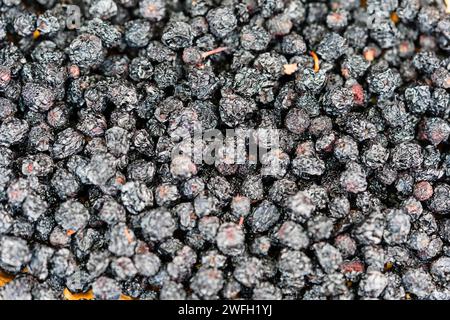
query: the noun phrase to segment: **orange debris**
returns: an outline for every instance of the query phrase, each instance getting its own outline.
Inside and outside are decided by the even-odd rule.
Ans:
[[[92,300],[94,299],[94,295],[92,289],[88,291],[85,293],[71,293],[66,287],[63,292],[64,298],[67,300]]]
[[[33,33],[33,39],[37,39],[40,35],[40,31],[36,29]]]
[[[291,75],[292,74],[298,70],[298,66],[297,63],[293,63],[291,64],[287,64],[283,65],[283,73],[287,75]]]
[[[313,57],[314,63],[314,72],[318,72],[320,68],[319,65],[319,59],[317,55],[314,51],[310,51],[310,55]]]

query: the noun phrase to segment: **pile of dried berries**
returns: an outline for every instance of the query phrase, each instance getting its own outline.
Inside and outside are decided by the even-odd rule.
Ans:
[[[439,0],[336,0],[322,1],[288,0],[0,0],[0,299],[450,299],[450,1]],[[183,147],[183,132],[192,132],[199,123],[203,129],[254,128],[280,130],[280,148],[264,155],[265,163],[195,164],[188,156],[171,156],[172,150]]]

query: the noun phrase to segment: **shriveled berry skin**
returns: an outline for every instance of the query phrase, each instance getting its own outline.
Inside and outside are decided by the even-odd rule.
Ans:
[[[144,1],[139,1],[139,12],[142,17],[147,19],[151,21],[159,21],[163,19],[165,17],[166,13],[166,5],[165,1],[161,0],[142,0]]]
[[[4,146],[10,146],[16,144],[20,142],[24,139],[26,134],[29,130],[29,124],[25,121],[12,117],[5,121],[4,120],[0,126],[0,144]]]
[[[443,142],[447,140],[450,134],[450,125],[444,120],[440,118],[429,118],[424,120],[423,127],[423,137],[428,141],[434,145],[438,145]]]
[[[17,111],[17,109],[16,105],[9,100],[4,98],[0,98],[0,119],[3,120],[4,120],[10,116],[14,115]]]
[[[84,143],[83,136],[75,130],[68,128],[57,135],[55,143],[53,145],[52,151],[54,158],[59,159],[66,158],[79,152],[82,150]]]
[[[284,37],[281,45],[282,49],[285,54],[294,55],[302,54],[306,52],[306,45],[304,40],[299,34],[295,33],[291,33],[291,34]]]
[[[106,277],[105,278],[104,276],[99,278],[94,282],[92,290],[95,297],[100,300],[118,300],[120,296],[121,293],[120,288],[116,280]]]
[[[136,214],[153,205],[153,195],[152,191],[147,188],[142,182],[135,182],[131,181],[122,186],[121,193],[121,199],[123,204],[128,211],[133,214]]]
[[[222,271],[215,269],[206,269],[206,268],[199,271],[198,275],[192,278],[190,286],[192,290],[197,293],[201,297],[205,298],[212,297],[219,292],[222,288],[223,284],[223,280]]]
[[[366,174],[361,166],[356,163],[352,162],[347,165],[347,169],[342,174],[340,178],[340,182],[342,187],[348,192],[355,193],[363,192],[367,189],[367,185]]]
[[[388,96],[388,97],[393,95],[395,90],[400,86],[401,82],[400,76],[397,72],[390,69],[387,70],[379,73],[372,76],[369,80],[369,90],[374,93],[384,96]]]
[[[30,250],[25,240],[18,238],[6,236],[1,236],[0,255],[0,265],[3,269],[13,273],[17,273],[24,265],[30,261],[31,257]]]
[[[276,239],[281,243],[286,246],[298,250],[306,248],[309,246],[309,238],[304,230],[300,225],[295,223],[291,221],[287,221],[281,225],[277,231],[275,235]]]
[[[152,253],[144,253],[140,254],[136,254],[133,261],[138,271],[141,275],[149,277],[155,275],[158,271],[160,267],[161,263],[160,260],[157,255],[156,255]]]
[[[406,213],[399,210],[392,210],[387,213],[387,221],[386,228],[384,232],[384,240],[391,244],[400,244],[406,242],[411,228],[410,217]]]
[[[450,194],[450,188],[448,184],[440,184],[434,188],[433,195],[431,199],[430,198],[429,208],[434,212],[442,214],[448,214],[450,211],[450,206],[448,202],[448,197]]]
[[[294,250],[283,249],[279,258],[278,263],[279,269],[285,273],[291,278],[302,277],[311,273],[312,272],[311,267],[312,269],[311,261],[303,252]]]
[[[227,255],[236,256],[242,254],[245,248],[244,243],[245,237],[243,231],[241,227],[235,224],[229,223],[225,223],[227,224],[222,224],[219,228],[216,239],[217,239],[217,243],[218,247],[223,253]]]
[[[255,111],[256,107],[255,103],[236,94],[232,93],[227,93],[220,101],[219,109],[220,113],[221,120],[226,124],[233,127],[243,122],[246,115],[251,113]]]
[[[431,101],[431,94],[428,86],[418,86],[416,87],[409,88],[405,90],[405,97],[409,108],[412,112],[422,114],[429,108]]]
[[[278,210],[275,205],[267,201],[264,201],[254,210],[250,219],[250,223],[252,228],[255,232],[262,232],[266,231],[273,225],[277,222],[279,218],[279,214]]]
[[[136,239],[134,234],[132,230],[129,230],[127,226],[123,223],[119,223],[111,227],[109,231],[109,245],[108,250],[118,256],[127,256],[129,257],[133,255],[136,244]]]
[[[145,47],[149,43],[151,32],[151,26],[149,22],[145,20],[134,20],[129,22],[125,26],[126,30],[125,31],[125,40],[130,47],[135,48]]]
[[[287,201],[291,219],[295,221],[301,222],[305,222],[311,215],[315,211],[316,207],[309,196],[304,192],[299,192],[294,195],[290,197]]]

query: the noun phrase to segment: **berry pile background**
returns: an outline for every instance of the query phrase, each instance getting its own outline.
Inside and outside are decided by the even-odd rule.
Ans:
[[[0,299],[450,299],[450,0],[341,0],[319,1],[293,0],[33,0],[0,0]],[[281,147],[266,154],[264,164],[194,164],[188,156],[171,157],[172,150],[183,146],[182,132],[191,132],[199,122],[204,130],[218,128],[279,129]]]

